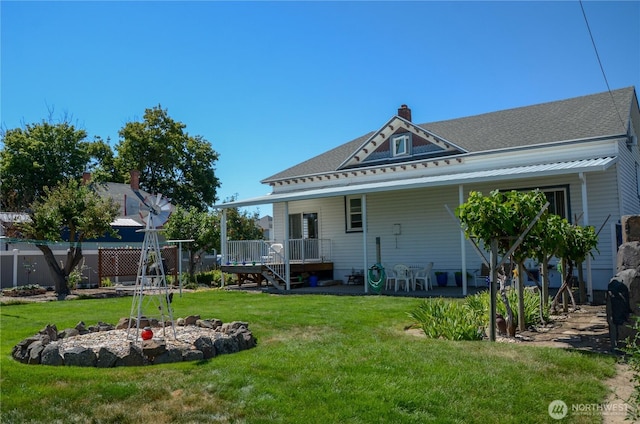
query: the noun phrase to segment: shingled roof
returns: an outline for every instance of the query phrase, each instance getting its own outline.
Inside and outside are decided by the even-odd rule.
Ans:
[[[419,126],[460,147],[471,153],[557,142],[626,134],[632,102],[637,102],[634,86],[621,89],[563,100],[455,119],[421,124]],[[263,180],[263,183],[285,179],[338,171],[339,166],[376,132],[372,131],[315,157],[287,169]]]

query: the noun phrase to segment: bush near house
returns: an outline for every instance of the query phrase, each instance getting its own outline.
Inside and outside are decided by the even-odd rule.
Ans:
[[[460,300],[436,298],[424,300],[417,308],[409,312],[409,316],[414,319],[429,338],[442,338],[450,340],[478,340],[484,337],[490,321],[489,317],[490,305],[490,294],[488,290]],[[525,291],[524,301],[525,307],[525,322],[527,326],[540,324],[539,294],[529,291]],[[497,313],[506,316],[506,309],[498,292],[497,297]],[[510,288],[507,292],[507,296],[511,304],[517,303],[517,291]],[[550,316],[546,310],[542,317],[546,322]],[[517,322],[517,310],[514,310],[514,321]]]

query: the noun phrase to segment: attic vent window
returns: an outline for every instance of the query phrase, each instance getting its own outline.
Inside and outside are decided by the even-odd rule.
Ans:
[[[401,135],[394,136],[391,140],[392,152],[392,157],[402,156],[406,156],[410,154],[411,144],[411,138],[409,134],[405,134]]]

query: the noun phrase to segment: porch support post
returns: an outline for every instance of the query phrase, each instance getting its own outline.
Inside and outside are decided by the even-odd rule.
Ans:
[[[587,199],[587,185],[586,176],[584,172],[580,172],[579,176],[581,183],[582,205],[584,226],[589,225],[588,204]],[[592,279],[591,258],[589,254],[586,257],[587,285],[587,294],[588,302],[593,302],[593,284]]]
[[[15,248],[12,250],[13,254],[13,287],[17,289],[18,283],[17,284],[18,279],[18,259],[19,249]]]
[[[367,216],[366,197],[366,193],[361,196],[362,211],[363,217],[363,266],[364,290],[365,293],[368,293],[368,267],[367,260],[368,256],[367,245]]]
[[[465,236],[463,231],[460,231],[461,262],[462,282],[462,292],[463,296],[467,296],[468,288],[467,274],[466,255],[466,249]],[[461,183],[458,187],[459,195],[459,205],[462,205],[464,202],[464,193],[463,186]]]
[[[222,214],[220,236],[221,260],[221,264],[225,264],[229,261],[228,257],[227,234],[227,208],[222,209]],[[223,271],[221,274],[221,287],[225,287],[225,275]]]
[[[285,284],[287,292],[291,289],[290,280],[291,282],[290,273],[290,264],[289,239],[290,235],[289,220],[289,215],[288,202],[284,202],[284,221],[285,225],[284,232],[284,246],[285,268],[285,276],[286,280]]]

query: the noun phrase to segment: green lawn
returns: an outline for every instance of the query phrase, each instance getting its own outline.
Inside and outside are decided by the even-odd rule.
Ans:
[[[559,399],[568,404],[601,404],[608,392],[602,381],[614,374],[614,358],[553,349],[484,342],[455,342],[415,337],[402,331],[411,321],[407,313],[418,305],[419,299],[370,296],[273,295],[213,290],[185,294],[174,299],[174,317],[199,314],[204,318],[247,321],[258,341],[257,348],[204,361],[153,366],[107,369],[24,365],[10,358],[12,346],[52,322],[60,329],[75,326],[80,319],[88,325],[101,321],[115,323],[130,312],[131,298],[93,299],[2,306],[0,326],[1,423],[13,423],[244,423],[456,423],[531,423],[554,422],[547,413],[549,402]],[[598,415],[578,416],[570,414],[563,422],[600,422]]]

